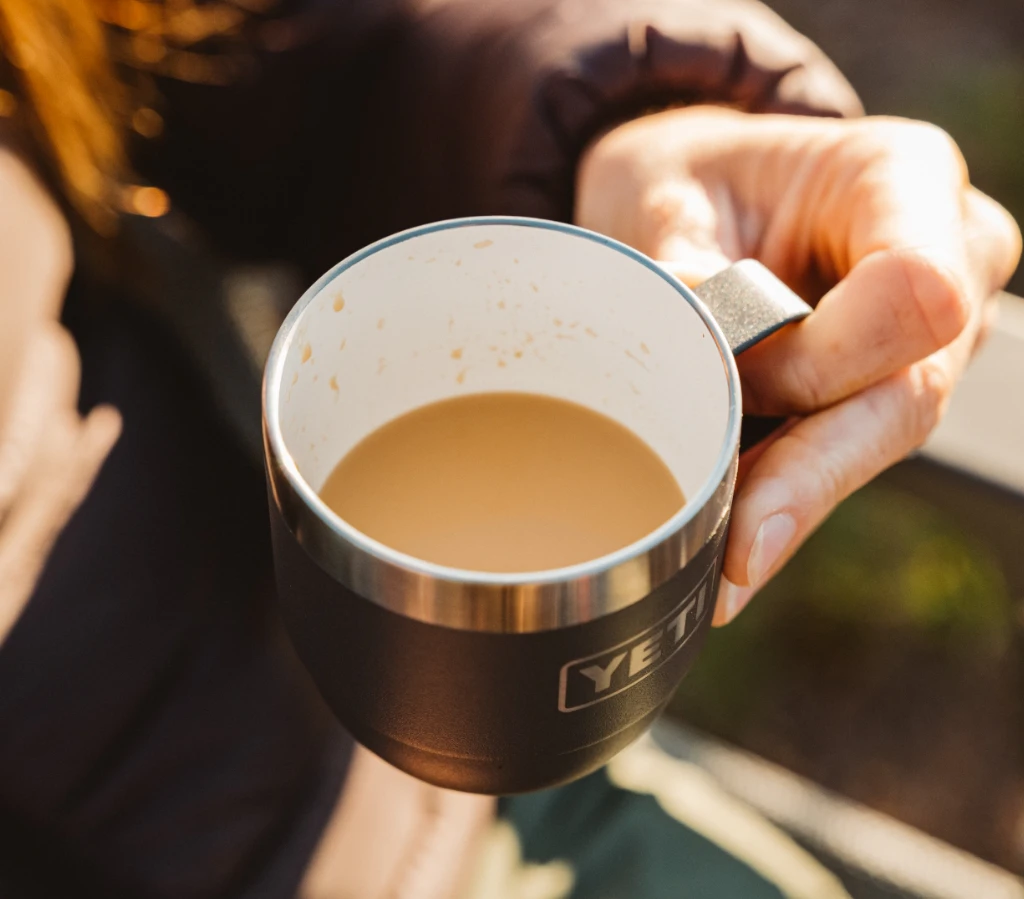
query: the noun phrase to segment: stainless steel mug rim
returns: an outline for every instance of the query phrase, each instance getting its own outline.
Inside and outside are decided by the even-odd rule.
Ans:
[[[736,470],[741,419],[740,382],[735,360],[723,331],[698,296],[653,260],[623,243],[573,225],[515,216],[483,216],[447,220],[409,229],[373,243],[336,264],[305,291],[282,323],[268,356],[263,383],[263,432],[271,497],[298,542],[323,569],[355,593],[390,610],[421,621],[459,629],[503,633],[527,633],[578,624],[615,612],[643,599],[682,568],[713,535],[728,517]],[[726,433],[713,472],[677,514],[639,541],[586,563],[542,571],[503,573],[471,571],[434,564],[399,552],[363,534],[330,510],[300,473],[284,439],[280,421],[280,394],[285,360],[297,328],[312,300],[339,275],[376,253],[419,236],[439,231],[478,226],[513,226],[555,231],[595,242],[632,259],[664,280],[695,310],[714,339],[727,373],[729,407]]]

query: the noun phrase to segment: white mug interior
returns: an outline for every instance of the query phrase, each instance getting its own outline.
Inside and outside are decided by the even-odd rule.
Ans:
[[[365,436],[402,414],[435,401],[468,394],[515,391],[562,398],[607,415],[636,433],[661,457],[676,478],[688,502],[695,502],[716,485],[715,473],[728,453],[734,397],[724,348],[687,294],[653,262],[601,237],[547,222],[466,220],[429,226],[383,240],[338,264],[309,290],[289,317],[278,339],[285,341],[268,376],[268,417],[275,418],[292,464],[311,491],[317,494],[337,462]],[[320,515],[337,517],[320,503]]]

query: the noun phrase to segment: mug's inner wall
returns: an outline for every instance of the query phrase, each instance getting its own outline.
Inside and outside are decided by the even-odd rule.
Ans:
[[[340,458],[369,433],[407,411],[438,400],[464,394],[498,391],[539,393],[569,400],[610,416],[644,439],[668,465],[688,499],[696,496],[715,468],[726,437],[729,407],[727,371],[713,337],[691,305],[653,269],[597,241],[544,227],[509,224],[483,224],[444,228],[394,242],[338,272],[307,305],[286,348],[279,389],[280,424],[285,443],[303,478],[318,492]]]

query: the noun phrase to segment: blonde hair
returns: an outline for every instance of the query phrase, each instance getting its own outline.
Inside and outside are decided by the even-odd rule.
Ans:
[[[126,171],[123,131],[128,111],[126,93],[111,66],[104,30],[91,0],[0,0],[0,39],[4,53],[17,70],[30,105],[35,136],[47,148],[71,205],[96,229],[108,232],[116,221],[117,196]]]

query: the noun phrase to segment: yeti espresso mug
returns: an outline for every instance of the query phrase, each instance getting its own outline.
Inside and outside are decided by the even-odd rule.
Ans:
[[[264,430],[275,565],[282,616],[298,654],[335,715],[358,741],[390,763],[429,783],[464,791],[509,794],[549,787],[587,774],[648,729],[694,662],[710,627],[724,552],[740,444],[741,395],[734,354],[811,310],[756,262],[742,261],[692,291],[646,256],[603,236],[564,224],[517,218],[474,218],[431,224],[384,239],[337,264],[305,293],[283,323],[268,358],[264,388]],[[562,569],[504,574],[448,568],[399,553],[356,530],[324,505],[318,493],[337,461],[372,431],[408,411],[455,395],[492,392],[529,392],[572,401],[611,417],[643,439],[669,467],[686,496],[686,505],[654,531],[606,556]]]

